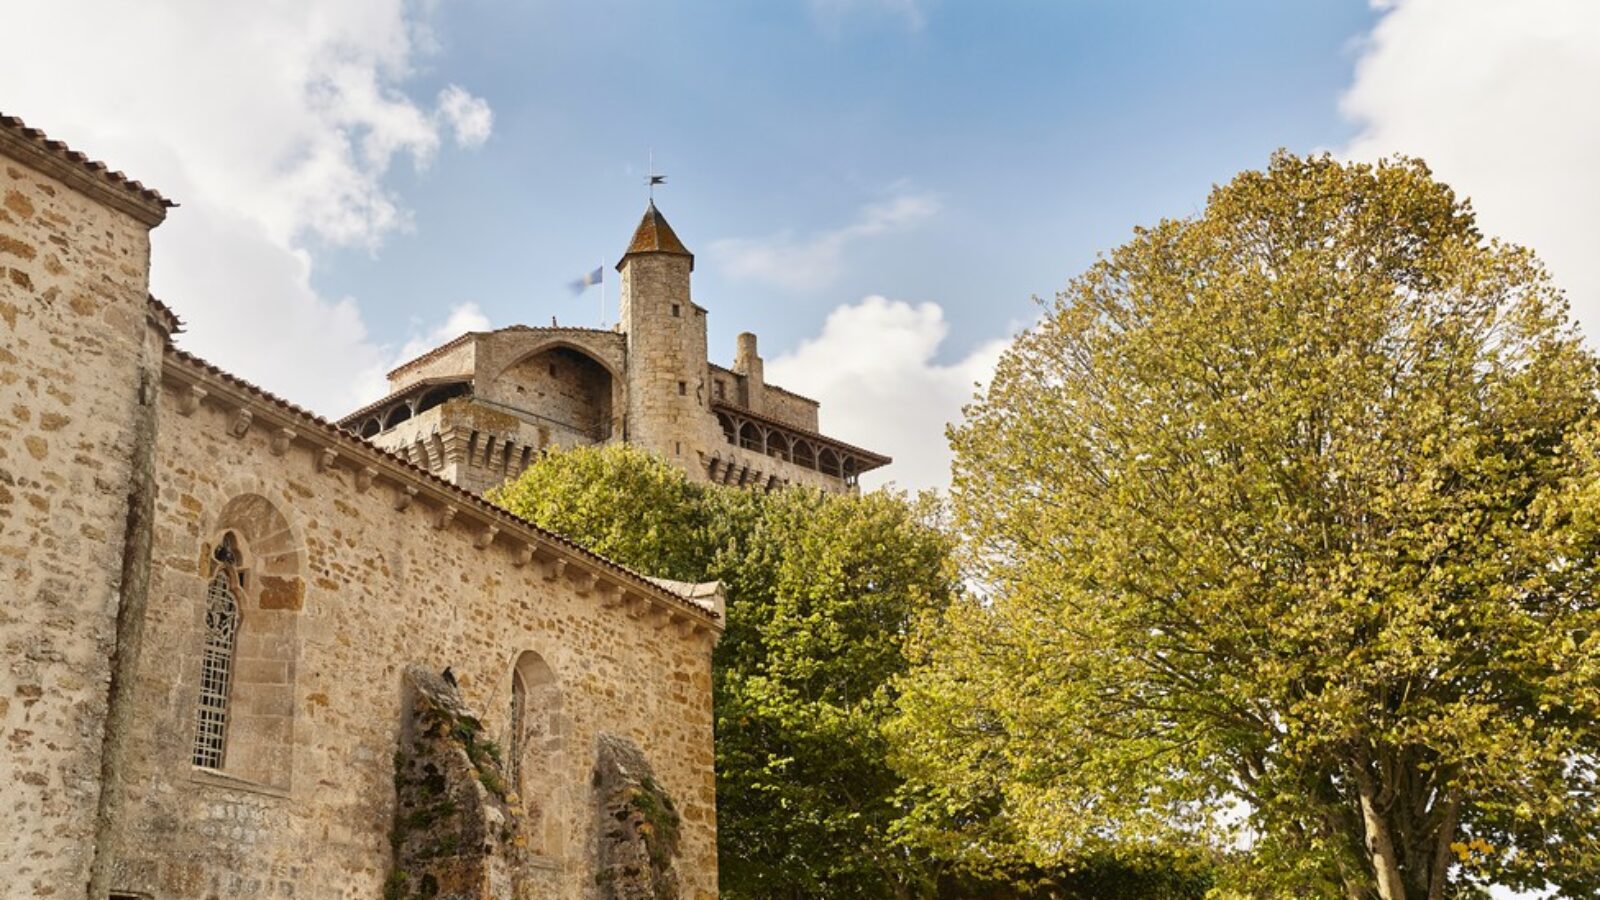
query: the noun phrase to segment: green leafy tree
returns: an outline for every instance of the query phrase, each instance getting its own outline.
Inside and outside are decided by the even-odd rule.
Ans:
[[[1595,590],[1600,487],[1596,431],[1597,364],[1567,320],[1564,301],[1530,252],[1483,238],[1470,209],[1414,159],[1364,165],[1282,154],[1214,190],[1202,214],[1142,230],[1075,280],[1004,356],[989,390],[954,430],[956,519],[987,601],[959,601],[921,638],[893,733],[915,808],[903,827],[917,842],[972,859],[1053,864],[1091,853],[1176,852],[1228,862],[1223,886],[1231,896],[1465,897],[1475,884],[1551,885],[1572,898],[1600,893],[1600,605]]]
[[[766,494],[691,483],[679,470],[639,449],[613,446],[550,454],[491,497],[519,514],[642,571],[685,580],[723,580],[728,593],[728,621],[714,658],[720,873],[724,897],[759,900],[914,896],[932,884],[925,865],[897,844],[889,829],[896,816],[899,778],[889,766],[881,725],[893,709],[892,679],[907,669],[904,646],[913,619],[942,610],[956,591],[948,536],[931,522],[932,506],[887,492],[841,497],[798,488]]]

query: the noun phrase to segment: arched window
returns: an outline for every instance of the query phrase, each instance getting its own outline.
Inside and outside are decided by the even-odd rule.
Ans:
[[[213,769],[222,769],[226,748],[228,713],[236,640],[240,622],[240,601],[243,575],[241,555],[234,535],[229,531],[213,553],[214,570],[207,587],[205,618],[205,635],[202,653],[197,723],[192,757],[193,765]]]
[[[562,695],[554,672],[538,653],[528,651],[519,655],[512,672],[509,739],[504,745],[508,782],[521,800],[527,848],[539,857],[554,858],[560,856],[567,837],[566,823],[558,802],[561,795],[566,725],[562,712]]]

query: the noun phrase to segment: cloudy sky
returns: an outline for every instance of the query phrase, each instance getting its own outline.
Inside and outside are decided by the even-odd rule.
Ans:
[[[823,400],[824,430],[897,457],[888,474],[903,486],[941,485],[948,461],[942,433],[1008,338],[1035,315],[1031,296],[1048,296],[1137,224],[1197,212],[1210,186],[1284,148],[1369,158],[1397,152],[1420,155],[1479,208],[1486,230],[1538,248],[1591,331],[1600,335],[1600,103],[1600,5],[1587,0],[1277,0],[1194,2],[875,0],[556,2],[552,0],[269,0],[243,5],[179,0],[4,2],[8,49],[0,57],[0,107],[155,186],[182,204],[156,233],[153,288],[188,321],[187,348],[330,416],[382,393],[382,372],[398,360],[467,329],[523,323],[597,324],[599,293],[572,299],[563,284],[620,253],[642,208],[648,159],[671,177],[658,202],[697,257],[695,298],[710,309],[713,357],[729,363],[737,331],[759,331],[770,379]]]

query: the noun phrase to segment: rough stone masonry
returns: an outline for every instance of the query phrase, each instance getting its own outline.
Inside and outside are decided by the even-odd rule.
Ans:
[[[706,478],[760,487],[788,481],[849,490],[857,473],[887,460],[815,433],[815,404],[764,384],[752,337],[732,370],[705,362],[704,313],[687,296],[692,259],[652,208],[622,263],[627,328],[614,332],[515,328],[466,337],[396,371],[396,395],[336,426],[176,348],[179,319],[148,294],[149,233],[169,212],[162,196],[6,116],[0,120],[0,659],[0,897],[379,898],[447,881],[466,896],[592,898],[652,894],[704,900],[717,896],[710,652],[724,624],[720,590],[647,579],[485,503],[477,493],[552,444],[633,439]]]

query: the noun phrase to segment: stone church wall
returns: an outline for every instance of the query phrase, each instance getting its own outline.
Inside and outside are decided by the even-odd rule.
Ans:
[[[213,394],[186,414],[184,387],[170,383],[161,408],[156,529],[149,623],[138,685],[141,701],[129,754],[128,822],[117,844],[116,888],[166,897],[378,897],[387,874],[404,667],[413,661],[435,672],[449,667],[466,701],[482,714],[486,733],[509,749],[513,696],[534,698],[524,715],[530,742],[519,799],[529,808],[527,844],[536,857],[527,897],[592,897],[597,828],[591,784],[600,733],[618,734],[641,746],[684,815],[681,865],[686,899],[716,897],[709,632],[688,633],[633,604],[608,603],[576,568],[516,562],[514,549],[441,515],[441,509],[381,481],[364,485],[353,464],[318,465],[318,450],[261,423],[245,423]],[[254,576],[241,615],[238,704],[258,747],[214,773],[191,765],[209,553],[227,527],[240,532]]]
[[[81,895],[93,861],[110,685],[141,409],[139,384],[160,364],[147,322],[148,228],[162,216],[159,204],[141,220],[91,194],[102,182],[24,139],[9,123],[0,136],[0,811],[0,880],[7,896]],[[63,179],[91,179],[80,193]],[[12,157],[38,152],[33,166]]]

